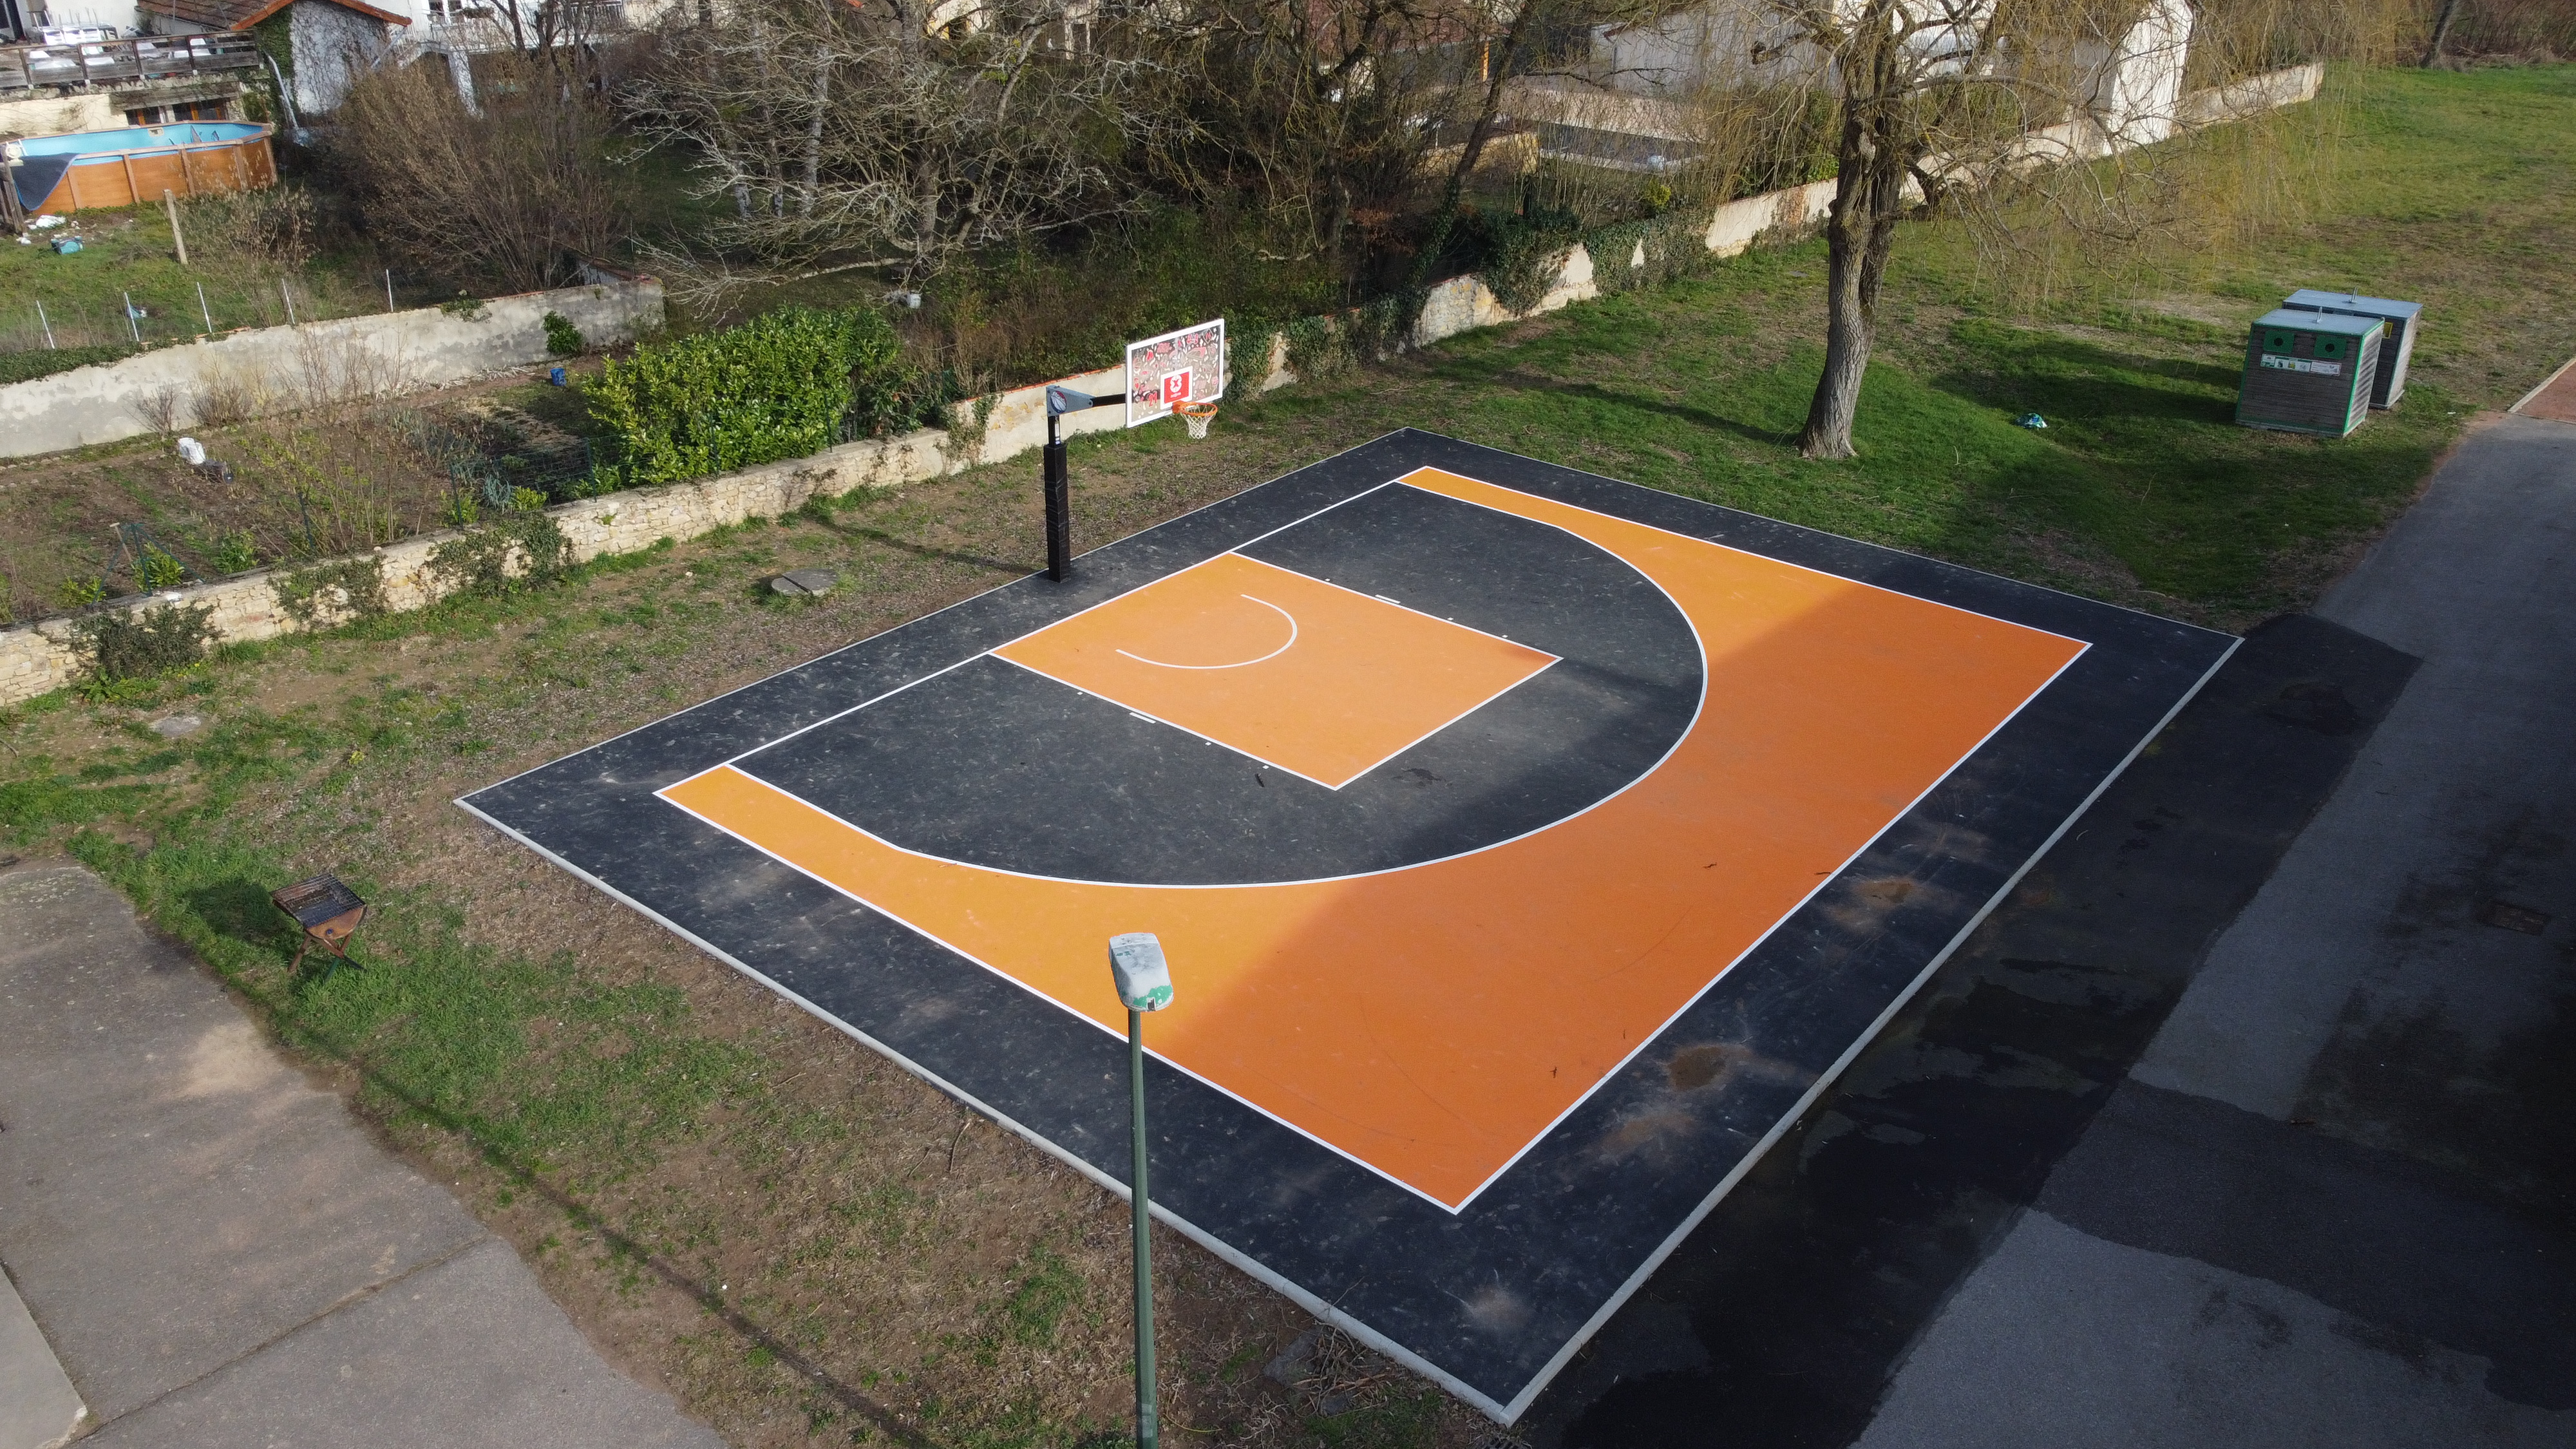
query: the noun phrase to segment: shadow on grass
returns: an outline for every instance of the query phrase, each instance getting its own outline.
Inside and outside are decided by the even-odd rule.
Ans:
[[[871,542],[920,558],[965,564],[1014,576],[1033,571],[1030,565],[1010,562],[984,555],[945,549],[907,541],[880,529],[843,524],[817,510],[809,510],[795,515],[800,520],[828,530],[847,539]]]
[[[2215,424],[2233,423],[2238,373],[2225,365],[2197,360],[2125,353],[2085,340],[1993,327],[1962,327],[1959,340],[1977,349],[1983,366],[1948,368],[1927,379],[1935,389],[1981,405],[2020,408],[2056,408],[2065,420],[2090,424],[2122,421]]]
[[[1661,414],[1696,427],[1726,433],[1757,444],[1781,447],[1795,447],[1798,431],[1778,431],[1757,427],[1692,405],[1657,400],[1630,393],[1616,392],[1591,382],[1574,382],[1516,368],[1501,371],[1486,380],[1492,386],[1527,392],[1542,392],[1636,411]]]

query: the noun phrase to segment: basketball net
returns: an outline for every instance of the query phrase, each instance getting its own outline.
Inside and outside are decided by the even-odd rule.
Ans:
[[[1210,424],[1220,408],[1216,402],[1183,402],[1176,405],[1175,409],[1183,419],[1188,429],[1188,436],[1193,439],[1203,439],[1207,437]]]

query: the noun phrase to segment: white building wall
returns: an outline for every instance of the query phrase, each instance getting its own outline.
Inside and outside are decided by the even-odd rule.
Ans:
[[[297,109],[306,116],[328,113],[336,108],[357,76],[388,49],[387,24],[325,0],[297,0],[288,11],[294,66],[293,84]]]

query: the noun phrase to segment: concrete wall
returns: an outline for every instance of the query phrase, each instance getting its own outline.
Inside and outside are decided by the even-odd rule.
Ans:
[[[2314,100],[2321,88],[2325,69],[2322,63],[2314,62],[2245,78],[2222,88],[2198,91],[2181,97],[2176,109],[2180,126],[2194,128],[2245,118],[2250,115]]]
[[[388,24],[324,0],[297,0],[288,11],[293,62],[292,81],[295,104],[306,119],[336,110],[356,76],[368,69],[389,48]]]
[[[0,133],[37,137],[116,128],[125,125],[123,115],[107,91],[85,91],[66,94],[46,93],[41,96],[0,102]]]
[[[0,456],[26,456],[109,442],[155,430],[158,403],[174,399],[180,426],[193,424],[196,405],[212,391],[245,399],[259,412],[365,397],[392,396],[543,361],[548,355],[541,317],[559,311],[594,342],[623,342],[663,324],[663,288],[650,278],[491,299],[472,318],[431,308],[232,333],[0,387]]]

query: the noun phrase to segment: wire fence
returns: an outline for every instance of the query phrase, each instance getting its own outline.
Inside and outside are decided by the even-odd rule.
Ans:
[[[154,279],[100,293],[20,291],[0,303],[0,353],[31,353],[43,351],[131,352],[236,330],[338,318],[392,307],[360,305],[336,287],[326,294],[304,277],[282,274],[262,278]]]
[[[479,511],[528,507],[536,494],[548,505],[611,491],[617,486],[613,466],[617,452],[612,440],[571,436],[540,440],[451,417],[409,413],[401,423],[416,449],[447,471],[451,494],[461,505],[453,510],[459,522]]]

